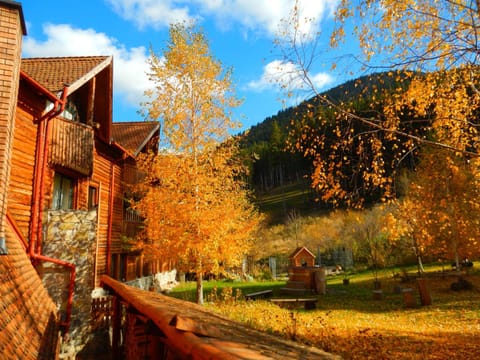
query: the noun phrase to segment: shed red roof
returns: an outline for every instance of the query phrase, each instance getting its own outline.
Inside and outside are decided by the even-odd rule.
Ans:
[[[316,257],[308,248],[304,247],[299,247],[288,257],[290,258],[294,258],[303,251],[305,251],[311,255],[314,259]]]
[[[119,122],[113,123],[112,132],[112,136],[114,141],[135,155],[137,155],[145,146],[150,139],[158,134],[160,127],[159,123],[155,121],[151,121],[147,122]]]

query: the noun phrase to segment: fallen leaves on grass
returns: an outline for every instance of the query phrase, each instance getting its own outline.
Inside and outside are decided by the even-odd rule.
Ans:
[[[267,301],[242,301],[226,304],[216,304],[214,310],[234,319],[248,324],[253,327],[311,345],[332,353],[341,355],[346,359],[463,359],[480,359],[480,296],[480,276],[469,278],[475,285],[474,290],[458,293],[449,290],[451,279],[441,278],[429,280],[429,287],[434,300],[432,305],[423,307],[407,308],[403,306],[401,295],[386,291],[386,297],[379,302],[372,299],[354,299],[347,294],[337,294],[320,298],[318,309],[310,311],[283,309]]]

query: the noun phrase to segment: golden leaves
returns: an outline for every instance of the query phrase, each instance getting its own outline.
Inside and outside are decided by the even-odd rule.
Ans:
[[[434,305],[412,309],[405,309],[402,303],[401,294],[386,293],[386,299],[380,302],[368,300],[366,296],[350,296],[343,291],[335,291],[336,284],[332,286],[332,294],[325,295],[320,301],[317,310],[305,312],[283,309],[267,301],[233,301],[222,303],[217,301],[209,307],[214,311],[263,331],[267,330],[285,338],[295,337],[297,341],[319,348],[347,359],[405,359],[422,360],[426,358],[437,359],[475,359],[480,357],[480,349],[476,341],[479,335],[478,310],[479,295],[477,291],[453,294],[446,290],[452,281],[440,277],[429,279],[429,286],[434,301]],[[391,289],[396,285],[392,280],[382,279],[383,289]],[[471,275],[469,279],[477,287],[480,283],[478,275]],[[359,286],[356,290],[370,293],[372,289]]]
[[[229,138],[229,132],[238,126],[231,118],[231,109],[241,103],[236,98],[231,83],[231,70],[222,69],[221,63],[212,56],[205,36],[191,25],[175,24],[170,27],[170,42],[161,58],[152,51],[149,61],[151,68],[150,78],[157,86],[147,93],[150,101],[143,104],[146,114],[152,119],[161,121],[165,149],[157,156],[145,156],[140,163],[148,177],[136,187],[140,196],[135,206],[146,219],[145,235],[157,255],[176,260],[178,268],[202,273],[206,271],[220,271],[220,267],[239,263],[252,245],[252,235],[261,220],[250,201],[250,195],[243,183],[244,169],[236,159],[237,149],[234,139]]]

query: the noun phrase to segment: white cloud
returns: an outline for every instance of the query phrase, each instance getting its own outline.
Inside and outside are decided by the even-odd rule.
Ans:
[[[139,107],[140,102],[143,101],[143,94],[145,90],[151,86],[146,73],[149,69],[146,61],[148,56],[147,51],[145,47],[139,47],[127,49],[115,39],[103,33],[99,33],[94,30],[90,29],[85,30],[71,27],[70,25],[60,25],[46,24],[43,29],[47,39],[43,42],[38,41],[33,38],[26,37],[23,44],[23,57],[82,56],[108,56],[113,55],[114,61],[114,92],[131,105],[135,107]]]
[[[177,22],[188,21],[205,17],[214,17],[221,28],[229,28],[239,24],[249,30],[265,32],[268,36],[273,37],[277,35],[282,19],[288,19],[295,4],[295,0],[278,0],[272,1],[260,0],[165,0],[161,1],[155,0],[107,0],[118,14],[124,18],[135,23],[138,27],[143,28],[147,27],[158,28]],[[318,30],[321,20],[328,16],[331,16],[339,1],[340,0],[299,0],[300,33],[310,33]],[[312,21],[303,21],[306,19],[312,19]]]
[[[275,60],[264,66],[264,67],[262,76],[258,80],[252,81],[247,85],[250,90],[259,91],[267,90],[276,88],[280,90],[291,91],[307,91],[311,90],[311,86],[305,80],[303,72],[298,65],[291,62],[287,62],[279,60]],[[320,72],[316,73],[309,73],[308,77],[316,90],[319,90],[333,82],[333,78],[327,73]]]
[[[133,22],[140,28],[144,28],[149,26],[156,29],[167,26],[173,23],[193,20],[195,16],[190,15],[190,8],[186,5],[191,1],[165,0],[106,0],[118,14],[125,19]]]
[[[196,0],[203,5],[200,7],[207,13],[214,15],[224,23],[233,21],[241,24],[249,29],[265,31],[270,36],[276,36],[281,26],[282,20],[291,18],[291,12],[295,4],[295,0],[258,1],[260,0]],[[333,10],[338,3],[338,0],[325,0],[321,1],[305,0],[299,0],[298,5],[300,23],[299,28],[300,33],[304,34],[313,32],[318,30],[321,20],[333,14]]]

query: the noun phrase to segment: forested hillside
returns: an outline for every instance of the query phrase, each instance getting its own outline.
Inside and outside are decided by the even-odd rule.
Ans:
[[[336,130],[338,123],[335,118],[335,110],[325,105],[323,101],[319,101],[317,97],[313,97],[297,106],[285,109],[257,124],[241,135],[241,142],[242,154],[249,164],[251,169],[250,183],[253,188],[259,196],[278,192],[278,189],[287,185],[297,184],[299,191],[302,195],[304,205],[311,207],[324,207],[328,205],[320,201],[311,187],[311,180],[314,158],[311,154],[301,149],[316,147],[313,141],[320,136],[325,137],[324,153],[328,154],[332,145],[337,141]],[[350,104],[353,113],[360,114],[364,117],[373,112],[377,113],[382,111],[384,101],[389,99],[382,98],[391,91],[398,91],[398,87],[404,88],[408,85],[409,79],[408,75],[386,72],[361,77],[333,88],[320,95],[337,104]],[[359,173],[355,173],[355,166],[351,163],[345,163],[345,167],[351,167],[350,184],[345,185],[353,192],[361,192],[368,202],[374,202],[382,196],[381,190],[364,187]],[[362,132],[363,124],[348,122],[347,126],[353,127],[351,131]],[[410,158],[403,161],[404,166],[411,166],[408,162],[414,159]],[[307,127],[311,129],[308,134],[303,131]],[[357,163],[358,167],[362,166],[360,158]],[[399,146],[391,142],[390,146]],[[302,146],[297,145],[303,140]],[[306,192],[311,195],[305,197]]]

